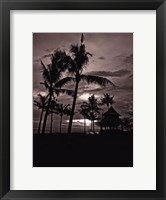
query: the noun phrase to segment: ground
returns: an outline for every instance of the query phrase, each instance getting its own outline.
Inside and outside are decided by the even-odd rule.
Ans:
[[[62,134],[33,134],[33,166],[36,167],[133,167],[133,132],[111,131],[112,132],[107,131],[109,132],[96,135],[86,135],[82,133]]]

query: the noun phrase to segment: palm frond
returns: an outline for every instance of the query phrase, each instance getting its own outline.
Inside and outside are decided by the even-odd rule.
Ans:
[[[86,53],[86,54],[92,57],[93,55],[89,52]]]
[[[75,82],[75,78],[73,77],[66,77],[60,80],[56,83],[55,82],[55,86],[54,84],[55,88],[61,88],[61,87],[66,85],[67,84],[71,82]]]
[[[107,93],[105,94],[104,95],[101,99],[101,105],[107,105],[109,107],[110,104],[111,106],[115,103],[114,98],[114,96],[111,96]]]
[[[46,68],[43,62],[41,61],[43,60],[40,60],[42,67],[43,70],[46,69]]]
[[[50,89],[48,88],[50,87],[46,80],[44,82],[40,82],[40,84],[44,85],[46,89]]]
[[[78,69],[77,66],[76,62],[69,56],[68,57],[68,62],[66,64],[66,69],[67,69],[69,73],[74,74],[75,74]]]
[[[79,51],[79,46],[77,45],[71,45],[70,50],[71,53],[77,54]]]
[[[40,109],[42,107],[40,102],[39,102],[35,100],[33,102],[35,106],[39,108]]]
[[[81,37],[81,43],[85,42],[84,41],[84,36],[82,32]]]
[[[41,60],[42,69],[42,73],[43,79],[50,83],[50,75],[48,67],[47,69],[46,67],[42,61]]]
[[[68,64],[70,60],[70,56],[67,55],[66,52],[58,49],[56,51],[55,50],[51,60],[52,62],[52,64],[54,68],[58,69],[58,71],[63,72],[66,70],[67,66],[67,64]]]
[[[40,100],[35,100],[33,101],[34,105],[40,109],[44,109],[46,107],[47,103],[47,96],[49,95],[45,96],[44,96],[39,93],[38,95],[39,99]]]
[[[66,94],[70,96],[73,96],[74,95],[74,91],[72,90],[64,89],[58,88],[54,88],[54,91],[58,97],[60,94]]]
[[[101,86],[105,86],[109,84],[115,87],[114,83],[107,79],[99,76],[87,75],[81,75],[81,80],[85,81],[89,84],[93,83],[96,84],[100,85]]]

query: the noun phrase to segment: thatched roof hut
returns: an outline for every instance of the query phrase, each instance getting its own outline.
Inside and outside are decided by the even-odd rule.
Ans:
[[[121,121],[119,117],[122,116],[111,106],[108,111],[106,111],[103,115],[103,117],[100,123],[102,127],[117,128],[121,123]]]
[[[111,106],[108,111],[107,111],[102,115],[106,117],[109,116],[116,116],[117,117],[122,116]]]

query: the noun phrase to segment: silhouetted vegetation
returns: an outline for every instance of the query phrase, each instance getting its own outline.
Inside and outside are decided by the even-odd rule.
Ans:
[[[61,133],[62,121],[63,114],[64,115],[70,116],[71,112],[71,108],[69,106],[71,105],[67,104],[69,105],[57,104],[55,110],[57,113],[58,114],[60,115],[60,127],[59,125],[60,129],[60,133]]]
[[[89,57],[93,56],[92,55],[92,54],[86,51],[86,48],[84,42],[84,36],[82,33],[81,37],[81,41],[80,45],[71,45],[70,51],[70,55],[66,55],[68,56],[64,57],[65,61],[68,60],[68,61],[65,66],[68,72],[72,75],[71,77],[67,77],[65,78],[65,82],[68,83],[72,81],[74,81],[75,85],[75,89],[73,100],[71,113],[69,123],[68,129],[68,133],[71,133],[72,127],[73,118],[75,113],[75,109],[77,97],[79,86],[80,81],[84,81],[88,84],[92,84],[93,83],[97,84],[101,86],[105,86],[108,84],[114,85],[110,80],[102,77],[90,75],[83,74],[83,71],[87,65],[87,64],[89,61]]]
[[[91,130],[94,134],[95,132],[95,127],[94,123],[96,119],[97,121],[99,118],[99,116],[101,108],[99,108],[97,99],[96,99],[94,95],[93,95],[88,98],[88,102],[83,102],[83,104],[81,106],[84,112],[83,115],[84,113],[84,117],[85,117],[90,120],[91,120]]]
[[[111,96],[107,93],[105,94],[104,95],[101,99],[101,101],[100,105],[107,105],[108,111],[110,107],[111,106],[116,102],[113,100],[114,96]]]
[[[64,82],[64,78],[61,79],[62,75],[62,71],[63,73],[65,70],[64,65],[65,67],[66,60],[64,59],[66,55],[66,53],[59,50],[58,50],[52,55],[51,60],[51,64],[45,66],[43,62],[41,60],[42,70],[42,74],[44,82],[41,82],[41,84],[43,84],[48,93],[47,97],[48,101],[48,103],[45,114],[43,124],[42,133],[45,133],[45,129],[49,112],[50,104],[51,102],[55,97],[56,94],[57,96],[61,93],[65,93],[69,95],[73,95],[73,91],[60,88],[65,84]]]
[[[40,95],[42,94],[38,94],[39,100],[40,101],[34,100],[34,105],[38,107],[38,109],[41,109],[41,112],[39,122],[38,130],[38,134],[40,134],[40,130],[43,117],[43,114],[46,109],[47,105],[47,97],[45,96]]]
[[[57,105],[57,99],[53,98],[55,99],[53,99],[50,101],[49,110],[48,114],[51,115],[50,124],[50,134],[52,134],[52,130],[53,120],[53,114],[58,114],[55,109]]]

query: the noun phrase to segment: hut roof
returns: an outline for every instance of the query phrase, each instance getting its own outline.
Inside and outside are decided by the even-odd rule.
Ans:
[[[116,117],[122,116],[111,106],[108,111],[103,114],[105,116],[118,116]]]

